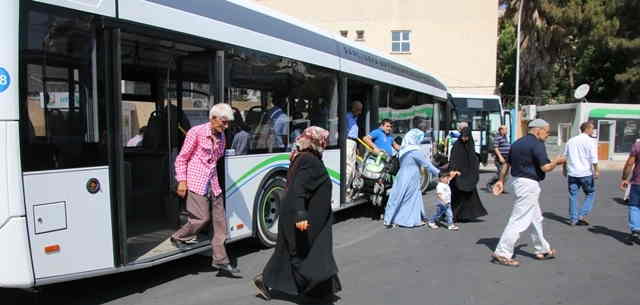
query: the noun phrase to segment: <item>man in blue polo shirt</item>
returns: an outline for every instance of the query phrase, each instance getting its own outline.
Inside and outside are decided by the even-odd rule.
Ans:
[[[400,149],[399,145],[393,141],[393,138],[390,134],[392,130],[393,125],[391,119],[383,119],[380,124],[379,128],[374,130],[367,135],[364,140],[369,146],[373,148],[376,153],[383,151],[389,156],[394,156],[394,148],[396,151]]]
[[[565,157],[561,155],[550,161],[547,154],[544,142],[549,136],[549,124],[540,118],[529,122],[529,133],[515,142],[511,147],[507,163],[503,168],[499,179],[494,186],[494,194],[500,195],[504,188],[504,180],[510,167],[513,179],[512,183],[516,197],[515,203],[508,223],[492,256],[492,262],[503,265],[515,267],[519,266],[519,262],[513,259],[514,246],[518,239],[520,234],[526,230],[533,224],[534,229],[531,235],[536,251],[536,259],[543,260],[554,258],[557,250],[552,249],[543,235],[542,222],[543,218],[539,203],[539,199],[541,192],[540,181],[544,180],[546,172],[550,172],[557,166],[565,163]]]

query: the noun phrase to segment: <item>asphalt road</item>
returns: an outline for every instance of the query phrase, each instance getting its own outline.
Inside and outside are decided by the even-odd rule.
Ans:
[[[519,304],[640,305],[640,294],[635,290],[640,288],[640,245],[628,246],[622,242],[627,232],[627,208],[621,198],[623,193],[617,189],[619,171],[605,171],[599,180],[596,205],[590,219],[591,227],[571,227],[567,225],[567,202],[566,183],[558,172],[551,174],[543,184],[542,204],[546,237],[559,254],[557,259],[543,262],[533,259],[529,234],[522,235],[516,254],[522,265],[516,269],[489,263],[490,252],[494,248],[510,214],[513,195],[508,194],[497,197],[480,190],[482,200],[490,214],[480,222],[460,224],[461,231],[431,230],[425,227],[416,229],[384,229],[381,222],[369,220],[365,206],[338,213],[338,221],[334,226],[335,255],[339,266],[343,289],[336,304],[362,305],[407,304],[461,305],[465,304],[510,305]],[[243,280],[220,277],[208,267],[209,259],[203,256],[194,256],[149,269],[48,286],[38,295],[16,290],[0,290],[0,304],[154,304],[227,304],[231,305],[264,304],[263,300],[257,298],[248,281],[263,267],[272,250],[258,248],[247,241],[230,245],[230,253],[236,257],[244,275]],[[433,194],[424,197],[428,211],[432,210]],[[272,300],[269,304],[292,304],[285,300]],[[485,172],[481,177],[481,184],[490,178],[491,174]]]

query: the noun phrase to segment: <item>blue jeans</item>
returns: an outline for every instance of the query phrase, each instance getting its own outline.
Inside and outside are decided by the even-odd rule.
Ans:
[[[577,177],[568,176],[569,205],[569,214],[571,223],[576,223],[579,219],[588,215],[592,209],[595,196],[595,185],[593,176]],[[577,195],[580,188],[581,188],[585,194],[583,205],[578,213],[577,200]]]
[[[640,185],[636,184],[632,184],[631,186],[629,201],[629,214],[628,219],[629,223],[629,227],[631,231],[640,231]]]
[[[429,219],[429,222],[435,223],[443,214],[446,214],[446,220],[448,225],[452,225],[453,223],[453,215],[450,203],[446,205],[438,204],[437,204],[436,208],[437,210],[435,214]]]

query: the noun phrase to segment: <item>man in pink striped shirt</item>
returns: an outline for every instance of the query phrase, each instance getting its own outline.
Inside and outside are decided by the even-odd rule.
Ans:
[[[212,266],[219,270],[233,274],[241,272],[231,265],[224,244],[227,237],[227,223],[225,215],[223,195],[218,179],[216,169],[216,163],[224,155],[225,145],[225,139],[224,132],[230,122],[234,118],[232,108],[227,104],[222,103],[212,106],[209,115],[209,122],[194,127],[189,130],[180,152],[175,161],[176,179],[179,183],[177,189],[177,194],[181,197],[186,197],[186,208],[188,212],[188,222],[171,236],[171,242],[177,247],[181,249],[195,242],[197,235],[211,219],[213,229],[212,248]]]

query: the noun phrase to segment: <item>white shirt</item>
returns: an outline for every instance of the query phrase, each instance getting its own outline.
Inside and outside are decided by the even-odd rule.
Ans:
[[[592,165],[598,163],[597,147],[596,140],[585,134],[581,132],[581,134],[572,138],[567,142],[564,153],[567,160],[567,172],[568,176],[577,177],[585,177],[594,175]]]
[[[451,190],[448,184],[443,183],[439,182],[436,187],[436,192],[438,196],[436,198],[436,204],[441,205],[446,205],[450,203],[451,201]],[[441,199],[440,198],[444,199],[444,203]]]

